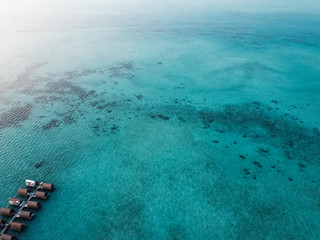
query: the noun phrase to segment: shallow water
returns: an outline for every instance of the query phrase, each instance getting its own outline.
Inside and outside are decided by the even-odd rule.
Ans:
[[[294,0],[291,5],[273,2],[243,4],[229,1],[222,4],[200,1],[148,3],[144,1],[109,3],[98,1],[42,2],[34,0],[27,4],[5,1],[0,4],[1,21],[0,76],[0,200],[1,206],[7,206],[8,196],[15,196],[17,187],[22,187],[26,178],[54,183],[57,187],[23,234],[13,233],[21,239],[169,239],[318,239],[320,232],[320,131],[319,127],[320,107],[320,53],[319,6],[312,0],[302,3]]]

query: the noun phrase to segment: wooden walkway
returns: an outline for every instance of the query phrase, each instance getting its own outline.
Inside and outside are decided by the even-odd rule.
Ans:
[[[33,189],[32,193],[30,190],[26,189],[22,189],[20,190],[25,190],[26,192],[19,193],[20,189],[18,191],[18,195],[22,196],[27,197],[27,199],[23,201],[18,199],[15,199],[20,201],[20,203],[19,204],[11,203],[9,198],[9,203],[12,205],[17,206],[20,208],[18,210],[15,214],[13,210],[13,214],[10,220],[6,223],[5,224],[1,230],[0,235],[0,240],[9,239],[17,239],[16,237],[8,235],[6,235],[6,232],[10,229],[15,230],[22,231],[25,229],[17,230],[19,229],[14,229],[11,225],[15,223],[14,221],[17,217],[18,218],[31,219],[34,215],[34,213],[22,211],[26,208],[37,209],[37,211],[41,206],[42,205],[38,202],[30,201],[34,198],[43,199],[41,200],[46,200],[48,196],[48,193],[40,191],[41,192],[37,191],[41,189],[44,190],[49,191],[53,191],[55,187],[54,186],[53,184],[43,183],[45,182],[39,182],[41,183],[31,180],[26,180],[26,186],[29,187],[33,188]],[[26,213],[29,213],[28,218],[26,218]],[[33,205],[36,203],[40,204],[40,207],[37,205]],[[40,194],[40,196],[39,193],[45,193],[44,195]],[[2,210],[1,208],[1,213],[4,214]],[[5,208],[9,211],[11,209]]]
[[[18,211],[14,215],[11,219],[2,230],[0,234],[0,240],[1,240],[1,234],[3,234],[7,231],[11,224],[15,219],[19,217],[20,213],[23,209],[27,207],[27,203],[33,198],[34,198],[35,193],[40,189],[41,189],[42,185],[42,181],[36,188],[29,196],[27,200],[22,202],[22,204]]]

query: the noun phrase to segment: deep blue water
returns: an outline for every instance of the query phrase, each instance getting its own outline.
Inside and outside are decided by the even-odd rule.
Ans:
[[[141,0],[132,2],[74,1],[31,1],[27,3],[5,1],[0,4],[0,68],[0,206],[8,206],[8,197],[16,195],[17,188],[23,186],[25,178],[54,183],[57,187],[23,234],[11,233],[24,240],[73,239],[281,239],[319,239],[320,231],[320,64],[320,8],[315,1],[280,3],[268,0],[263,3],[229,1],[222,3],[203,1],[148,2]]]

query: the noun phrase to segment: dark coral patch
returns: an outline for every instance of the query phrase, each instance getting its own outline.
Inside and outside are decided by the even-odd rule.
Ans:
[[[109,77],[125,78],[130,80],[130,79],[134,78],[134,69],[133,62],[124,62],[113,66],[108,69],[109,73]]]
[[[199,117],[203,123],[205,127],[210,127],[211,125],[215,120],[215,116],[214,112],[208,111],[201,111],[197,114],[199,114]]]
[[[106,102],[105,98],[100,100],[96,100],[90,103],[90,105],[98,109],[98,110],[102,110],[108,108],[113,108],[117,106],[117,103],[114,101],[110,102]]]
[[[59,120],[55,119],[52,120],[46,124],[41,128],[44,130],[48,130],[55,127],[59,127],[61,123],[60,122]]]
[[[256,108],[257,104],[248,103],[241,105],[228,105],[217,111],[205,110],[198,111],[200,121],[207,127],[212,127],[215,129],[223,129],[230,132],[246,132],[243,136],[249,138],[255,142],[260,142],[277,146],[283,146],[285,154],[287,155],[288,159],[298,158],[307,161],[315,161],[319,162],[320,150],[320,140],[319,135],[315,134],[313,128],[312,130],[302,127],[293,120],[286,118],[284,118],[283,113],[271,112],[268,111],[268,106],[260,103],[258,109]]]
[[[159,118],[163,120],[167,120],[171,119],[167,116],[160,114],[156,114],[158,115],[150,115],[151,118]]]
[[[96,108],[100,110],[111,107],[112,108],[116,107],[117,103],[113,101],[113,102],[106,103],[106,104],[96,106]]]
[[[107,108],[109,106],[106,104],[104,105],[95,107],[98,109],[101,110]]]
[[[52,93],[54,93],[64,95],[69,94],[76,95],[81,99],[83,100],[84,99],[95,94],[95,91],[93,90],[87,92],[85,89],[68,81],[64,80],[59,80],[61,81],[52,82],[48,83],[47,86],[47,92]]]
[[[129,61],[128,62],[124,62],[120,64],[120,68],[121,67],[124,69],[129,70],[133,70],[134,69],[133,62]]]
[[[75,123],[76,122],[74,118],[71,116],[65,116],[64,119],[64,123],[69,124]]]
[[[28,119],[32,111],[33,107],[33,105],[31,104],[25,104],[27,105],[16,107],[14,107],[5,112],[0,115],[0,129],[6,128],[8,127],[15,126],[21,122],[22,122]]]

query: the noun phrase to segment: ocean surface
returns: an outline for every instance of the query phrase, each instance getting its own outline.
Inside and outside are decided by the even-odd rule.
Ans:
[[[0,7],[0,206],[8,206],[8,197],[15,196],[18,188],[23,186],[26,178],[55,184],[57,188],[32,220],[24,234],[9,232],[23,240],[79,239],[105,240],[131,239],[222,239],[317,240],[320,235],[320,7],[318,1],[226,1],[189,0],[185,1],[101,1],[97,0],[43,1],[38,0],[22,1],[2,0]]]

